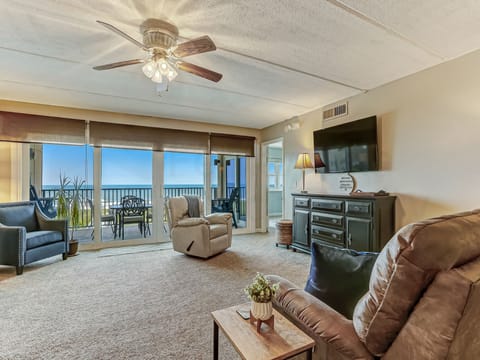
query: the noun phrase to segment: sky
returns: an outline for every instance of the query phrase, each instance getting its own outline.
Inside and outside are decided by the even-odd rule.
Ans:
[[[123,185],[127,184],[152,185],[152,151],[139,150],[102,148],[102,185]],[[88,178],[87,184],[93,184],[93,147],[87,146],[60,145],[44,144],[43,149],[43,185],[58,185],[60,172],[71,178],[77,176],[83,179]],[[165,168],[164,179],[164,184],[180,184],[191,185],[204,183],[204,176],[203,172],[204,162],[202,154],[196,154],[164,152],[164,164]],[[233,171],[228,171],[229,184],[232,180]],[[245,171],[245,161],[241,160],[242,171]],[[216,177],[212,175],[212,184],[216,186]],[[212,165],[214,157],[212,155]]]

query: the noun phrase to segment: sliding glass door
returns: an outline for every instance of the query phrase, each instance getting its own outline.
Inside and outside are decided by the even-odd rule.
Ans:
[[[199,196],[204,200],[206,214],[214,212],[230,212],[234,218],[234,228],[247,230],[249,224],[248,213],[250,208],[247,190],[249,166],[254,162],[245,157],[226,155],[211,155],[177,152],[158,152],[120,148],[44,144],[32,146],[31,158],[40,157],[41,161],[31,160],[31,182],[37,189],[42,197],[50,197],[54,199],[58,191],[60,174],[73,178],[85,179],[86,181],[81,190],[82,208],[80,223],[75,235],[86,248],[96,248],[162,241],[168,241],[168,228],[164,212],[164,202],[166,198],[185,195]],[[68,196],[73,191],[70,183],[67,187]]]
[[[31,169],[30,184],[40,197],[46,199],[50,199],[49,203],[50,209],[47,209],[47,215],[55,217],[57,207],[56,198],[60,187],[61,177],[66,180],[65,190],[67,198],[71,199],[74,191],[73,185],[75,181],[86,181],[80,189],[81,209],[79,223],[76,228],[73,237],[82,243],[92,242],[93,238],[93,213],[92,209],[93,189],[93,148],[85,145],[81,146],[71,145],[44,144],[43,146],[35,145],[31,147],[30,156],[32,165]],[[43,164],[40,168],[35,165],[37,162]],[[74,229],[70,226],[70,233]],[[69,225],[73,224],[70,220]]]
[[[214,155],[211,160],[212,198],[212,212],[217,212],[224,211],[232,213],[235,228],[247,228],[247,222],[247,158],[238,156]]]
[[[152,151],[112,148],[101,148],[101,196],[98,208],[101,213],[100,219],[102,228],[101,235],[102,241],[106,242],[114,240],[146,239],[152,237],[152,185]]]

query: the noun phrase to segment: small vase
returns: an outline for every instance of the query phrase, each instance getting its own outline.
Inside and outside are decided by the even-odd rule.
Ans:
[[[271,317],[273,312],[272,307],[272,302],[262,303],[260,303],[252,301],[251,306],[251,311],[253,316],[257,319],[262,320],[262,321],[267,320]]]

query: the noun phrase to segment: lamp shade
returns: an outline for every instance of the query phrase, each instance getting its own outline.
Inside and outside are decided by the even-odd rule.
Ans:
[[[297,169],[303,169],[312,168],[314,167],[311,161],[310,157],[308,153],[302,153],[300,154],[299,154],[296,162],[294,168]]]
[[[321,157],[319,153],[314,153],[314,158],[315,168],[321,168],[326,166]]]

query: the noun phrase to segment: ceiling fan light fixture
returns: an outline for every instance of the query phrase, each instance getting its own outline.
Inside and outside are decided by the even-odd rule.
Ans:
[[[151,78],[154,76],[155,72],[157,69],[156,63],[154,61],[150,60],[142,67],[142,70],[145,76],[149,77],[147,78]]]
[[[216,50],[216,46],[209,36],[203,36],[178,44],[178,28],[174,25],[159,19],[147,19],[140,25],[140,32],[143,36],[143,42],[138,41],[114,26],[105,22],[97,20],[97,22],[111,31],[122,37],[146,52],[146,58],[142,58],[116,62],[93,67],[94,70],[106,70],[139,64],[143,64],[142,71],[146,77],[158,84],[163,84],[159,87],[157,84],[157,90],[166,86],[176,78],[179,70],[195,75],[214,82],[220,81],[223,75],[216,72],[188,62],[184,62],[183,58]]]

